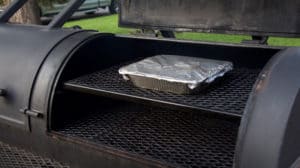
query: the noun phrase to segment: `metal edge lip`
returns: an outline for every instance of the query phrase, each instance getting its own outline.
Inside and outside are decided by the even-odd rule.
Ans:
[[[159,103],[160,104],[165,105],[182,108],[193,110],[201,111],[204,114],[215,114],[237,118],[241,118],[243,115],[244,114],[239,114],[226,112],[215,110],[208,110],[204,108],[200,108],[192,106],[166,101],[153,99],[145,97],[139,96],[130,95],[117,92],[115,92],[104,90],[94,89],[89,87],[81,86],[75,84],[65,83],[63,87],[68,90],[78,91],[84,93],[90,93],[96,95],[102,96],[115,98],[121,100],[125,100],[130,101],[139,100],[147,102],[155,103]],[[97,91],[97,93],[96,93],[92,91]]]
[[[253,48],[270,49],[281,50],[287,48],[287,46],[272,46],[255,44],[251,44],[235,43],[218,42],[206,41],[200,41],[190,40],[180,39],[164,38],[152,37],[148,37],[132,35],[127,35],[117,34],[114,36],[121,38],[139,39],[146,40],[150,40],[163,41],[180,43],[195,44],[206,45],[225,46],[230,47]]]
[[[47,133],[50,137],[61,140],[70,142],[76,144],[85,146],[93,149],[100,152],[104,152],[110,154],[115,155],[128,159],[142,163],[142,164],[146,164],[150,166],[157,167],[163,167],[165,166],[169,167],[173,167],[173,165],[171,165],[166,162],[159,161],[148,157],[144,157],[138,154],[133,154],[127,151],[123,151],[115,148],[99,144],[99,143],[94,142],[77,137],[71,136],[66,135],[56,131],[52,131]]]

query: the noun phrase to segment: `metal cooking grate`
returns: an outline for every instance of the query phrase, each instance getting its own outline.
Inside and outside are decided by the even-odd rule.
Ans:
[[[244,68],[237,68],[231,72],[219,82],[216,83],[199,94],[193,95],[181,95],[163,92],[141,89],[134,86],[129,82],[124,81],[122,77],[118,73],[119,66],[114,66],[114,67],[84,76],[65,83],[65,88],[73,90],[108,96],[113,96],[118,98],[138,100],[151,101],[170,105],[173,107],[188,108],[215,112],[220,113],[224,113],[230,115],[241,116],[245,107],[250,93],[258,75],[261,70],[256,70]]]
[[[1,142],[0,143],[0,168],[68,168],[70,167],[57,162],[50,159],[44,158],[14,147],[12,147],[8,145]]]
[[[65,135],[91,141],[92,142],[129,153],[134,155],[141,159],[148,159],[157,161],[167,166],[177,167],[206,168],[228,168],[232,166],[235,144],[238,130],[239,122],[234,120],[227,121],[220,119],[207,117],[195,112],[185,112],[166,110],[159,108],[146,107],[134,104],[126,103],[113,106],[101,106],[100,109],[76,120],[65,121],[64,126],[55,130]]]

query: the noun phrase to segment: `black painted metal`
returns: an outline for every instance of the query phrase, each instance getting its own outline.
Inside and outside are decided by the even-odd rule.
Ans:
[[[28,0],[14,0],[14,2],[13,0],[9,6],[7,6],[6,10],[3,11],[0,15],[0,24],[1,22],[4,23],[9,21],[9,20],[13,15],[13,14],[17,12],[17,10],[21,8],[27,1]]]
[[[51,159],[42,157],[24,150],[4,143],[0,141],[0,168],[68,168],[70,167],[65,164],[63,164]]]
[[[0,120],[16,125],[26,128],[27,122],[27,118],[25,114],[19,110],[23,111],[29,108],[31,90],[40,67],[50,51],[64,39],[79,32],[74,30],[62,30],[58,31],[52,30],[46,30],[41,27],[25,26],[18,25],[18,26],[6,24],[2,24],[0,27],[0,37],[1,35],[0,44],[0,71],[2,72],[0,75],[0,88],[5,89],[7,93],[5,97],[0,99]],[[46,38],[48,42],[44,42]]]
[[[131,100],[137,102],[142,101],[145,103],[149,102],[153,104],[164,105],[170,107],[176,107],[180,109],[186,109],[224,114],[232,116],[241,116],[246,105],[247,100],[253,86],[260,71],[259,69],[236,68],[234,71],[228,73],[228,74],[224,79],[219,81],[210,87],[197,94],[191,95],[181,95],[163,92],[140,89],[127,82],[118,73],[118,69],[123,65],[119,65],[108,69],[104,70],[69,81],[65,84],[65,88],[67,89],[89,93],[97,95],[106,96],[127,100]],[[124,65],[130,64],[128,63]]]
[[[54,91],[58,85],[58,81],[61,72],[64,68],[65,64],[67,64],[69,60],[74,55],[72,55],[76,50],[78,48],[82,45],[96,37],[106,36],[108,34],[97,34],[91,31],[84,31],[75,34],[64,40],[50,52],[39,72],[36,78],[36,82],[35,82],[32,90],[31,101],[31,109],[35,111],[40,111],[45,112],[51,111],[51,104],[52,98],[55,93]],[[50,126],[51,113],[47,113],[47,115],[44,115],[45,122],[42,125],[42,127],[39,126],[34,129],[40,129],[43,131],[47,131]]]
[[[55,16],[53,20],[49,23],[48,28],[59,28],[63,26],[64,24],[73,14],[82,4],[85,0],[71,0],[68,4],[59,14]]]
[[[41,112],[46,117],[40,118],[30,117],[31,128],[32,134],[24,141],[13,139],[13,132],[3,131],[1,137],[7,137],[12,143],[31,144],[34,149],[40,152],[46,151],[51,156],[69,162],[76,160],[73,165],[88,165],[85,167],[92,167],[96,164],[103,165],[108,164],[115,167],[126,167],[132,165],[137,167],[148,164],[156,166],[167,165],[184,166],[198,164],[196,157],[200,157],[201,150],[205,148],[207,144],[202,142],[200,138],[196,146],[199,150],[195,153],[181,154],[177,156],[167,155],[167,159],[154,154],[164,152],[166,148],[153,148],[156,152],[144,150],[144,154],[134,149],[153,145],[153,141],[146,139],[141,146],[131,143],[122,143],[121,145],[129,145],[121,148],[117,145],[108,143],[123,137],[141,136],[138,131],[144,132],[147,127],[145,118],[150,114],[148,122],[153,129],[159,130],[161,125],[170,123],[168,128],[175,127],[169,119],[176,120],[172,117],[184,119],[185,123],[177,122],[178,126],[183,129],[192,127],[199,128],[197,132],[182,131],[181,135],[177,135],[178,140],[183,139],[182,144],[193,143],[184,137],[187,133],[194,134],[217,127],[216,123],[226,123],[216,130],[228,127],[227,118],[216,118],[212,116],[207,117],[202,113],[177,110],[166,108],[148,107],[138,104],[128,106],[125,98],[121,104],[115,100],[111,100],[112,105],[108,106],[106,111],[105,105],[98,104],[109,99],[93,102],[87,102],[83,95],[79,97],[79,102],[73,103],[74,97],[59,99],[59,94],[66,94],[61,85],[67,80],[96,70],[107,69],[121,63],[134,60],[140,56],[150,56],[154,54],[164,53],[197,56],[201,53],[208,57],[233,61],[236,66],[236,72],[245,69],[247,70],[240,73],[246,76],[239,85],[235,82],[231,88],[239,89],[241,87],[248,89],[240,89],[242,92],[246,90],[244,101],[240,101],[237,97],[239,110],[244,107],[252,84],[243,81],[248,79],[254,82],[258,72],[278,49],[269,47],[237,45],[224,45],[210,43],[184,42],[172,40],[142,39],[138,38],[122,37],[106,34],[96,34],[88,32],[81,32],[66,30],[41,30],[53,35],[60,31],[62,39],[52,43],[53,47],[39,51],[46,54],[32,74],[32,83],[29,95],[28,102],[31,111]],[[105,132],[95,125],[101,125],[106,115],[111,115],[112,119],[106,126],[114,131],[120,131],[114,124],[119,125],[116,118],[121,115],[123,111],[131,122],[132,116],[140,125],[124,125],[124,129],[138,129],[134,132],[118,132],[117,137],[109,136],[113,139],[101,139]],[[221,165],[230,166],[233,150],[228,148],[228,152],[223,150],[222,157],[217,156],[217,152],[213,150],[209,156],[216,156],[215,160],[202,161],[203,165]],[[11,33],[21,29],[28,32],[39,30],[35,27],[28,27],[5,25],[12,28]],[[94,134],[90,132],[81,136],[84,131],[82,126],[87,122],[94,124]],[[221,138],[211,140],[216,146],[221,145],[221,149],[227,149],[226,143],[234,148],[235,136],[233,141],[227,141],[220,144],[216,141]],[[223,80],[215,86],[219,97],[225,95],[221,86],[225,86]],[[238,120],[235,126],[228,128],[227,133],[232,133],[228,138],[236,134],[238,127]],[[78,108],[77,113],[67,108],[68,101],[74,109],[78,104],[89,109]],[[163,145],[163,140],[169,140],[165,137],[157,135],[151,137]],[[60,156],[57,150],[66,148],[70,155],[66,156]],[[121,160],[127,164],[119,162],[102,162],[107,157]],[[55,138],[49,137],[45,133],[49,128],[58,131],[51,134]],[[119,87],[115,95],[119,94],[127,86]],[[253,69],[256,75],[250,77],[248,69]],[[191,162],[180,162],[179,158],[191,159]],[[228,94],[237,95],[241,93],[228,90]],[[210,136],[223,136],[220,131]],[[67,120],[81,114],[80,119]],[[224,108],[231,102],[219,107],[224,113]],[[12,78],[10,82],[13,87],[16,79]],[[162,116],[166,116],[165,120],[158,121]],[[201,110],[211,110],[210,107],[205,107]],[[73,149],[81,152],[72,154]],[[24,55],[31,52],[24,49]],[[8,41],[7,48],[13,43]],[[56,125],[47,127],[51,122]],[[0,58],[5,60],[13,56]],[[106,55],[104,59],[98,55]],[[146,99],[150,94],[146,91]],[[71,122],[79,122],[77,126]],[[167,133],[173,129],[165,129]],[[110,75],[107,79],[114,80]],[[193,123],[199,116],[199,121]],[[181,102],[187,98],[180,98]],[[56,102],[53,107],[52,100]],[[24,40],[19,45],[24,45]],[[103,49],[98,46],[103,44]],[[116,73],[115,77],[121,78]],[[159,97],[166,96],[162,93]],[[90,137],[97,134],[96,138]],[[24,67],[30,67],[27,63]],[[8,89],[8,95],[12,94]],[[179,144],[178,149],[183,148]],[[1,104],[1,108],[6,107]],[[60,145],[59,148],[54,145]]]
[[[283,36],[300,37],[300,12],[300,1],[296,0],[230,0],[226,1],[222,0],[166,0],[122,0],[121,3],[120,25],[128,27],[145,28],[164,30],[187,31],[213,32],[222,33],[232,33],[256,35],[266,35]]]
[[[128,144],[128,148],[120,148],[112,144],[108,144],[108,140],[101,141],[102,135],[106,133],[110,134],[110,129],[105,129],[111,127],[115,128],[121,124],[120,129],[123,122],[118,123],[117,118],[123,114],[129,118],[134,118],[134,121],[142,121],[145,114],[150,113],[155,116],[156,111],[158,119],[165,114],[171,118],[171,116],[195,114],[194,118],[201,117],[207,118],[203,113],[174,110],[167,108],[154,108],[151,103],[146,109],[138,100],[135,104],[127,104],[128,99],[122,99],[121,103],[115,100],[120,99],[118,95],[110,99],[105,96],[95,96],[88,94],[80,94],[76,96],[77,92],[67,92],[62,89],[62,85],[65,81],[89,72],[93,72],[98,69],[105,69],[129,60],[133,60],[144,54],[146,57],[156,53],[173,52],[173,54],[180,54],[194,56],[198,56],[201,52],[208,56],[223,58],[228,55],[227,59],[234,61],[237,67],[242,67],[247,65],[248,59],[255,62],[248,67],[257,68],[261,68],[272,55],[279,50],[268,47],[250,47],[229,45],[225,46],[212,44],[207,44],[196,42],[182,42],[175,40],[168,40],[146,39],[114,36],[110,35],[105,35],[94,38],[82,45],[71,54],[71,57],[61,69],[61,75],[58,75],[59,80],[57,90],[52,92],[54,95],[50,113],[51,117],[49,121],[51,125],[50,129],[56,131],[52,133],[72,141],[82,144],[90,145],[99,150],[104,150],[117,156],[128,158],[132,163],[137,162],[149,162],[153,165],[164,166],[172,164],[176,166],[192,164],[194,163],[179,163],[175,161],[174,157],[170,156],[165,160],[154,155],[151,151],[146,156],[133,150],[139,148],[143,148],[143,144],[129,143],[121,143],[124,145]],[[211,125],[216,119],[221,123],[226,122],[226,118],[208,115],[208,121]],[[208,165],[221,164],[218,159],[203,163]],[[110,142],[116,141],[119,142],[117,136],[112,138]],[[153,142],[145,139],[144,144],[150,144]],[[139,126],[140,130],[146,129],[147,126]],[[107,119],[106,115],[111,115],[111,120]],[[159,120],[153,120],[153,127],[157,127],[154,122]],[[122,134],[118,134],[120,138],[127,133]],[[130,132],[132,136],[139,133]],[[244,60],[244,63],[236,60],[238,59]],[[189,143],[189,139],[181,143]],[[90,96],[97,100],[88,99]],[[152,137],[159,141],[159,137]],[[162,147],[160,152],[166,151]],[[187,157],[182,155],[176,158]],[[112,79],[110,76],[105,81]],[[102,121],[107,120],[109,124]],[[63,96],[70,93],[70,96]],[[99,45],[104,46],[99,49]],[[219,52],[224,54],[219,56]],[[162,121],[158,124],[166,123]],[[153,158],[148,158],[150,154]],[[95,164],[101,164],[96,161]],[[55,58],[54,52],[52,57]],[[260,58],[254,60],[252,58]],[[229,155],[221,155],[226,157]],[[239,119],[236,119],[237,124]],[[216,143],[217,146],[221,145]],[[101,128],[108,130],[102,130]]]
[[[153,160],[166,166],[177,167],[232,167],[236,137],[239,124],[239,120],[226,120],[207,117],[195,112],[187,112],[168,110],[161,108],[155,108],[147,106],[138,106],[133,103],[124,103],[112,102],[107,104],[103,104],[93,110],[89,107],[84,111],[86,116],[74,118],[70,117],[61,124],[62,125],[54,130],[68,137],[77,138],[92,142],[105,147],[145,160]]]
[[[118,167],[153,167],[152,163],[137,162],[133,159],[127,159],[126,157],[118,155],[110,151],[100,150],[87,143],[76,142],[63,136],[55,135],[47,133],[48,115],[48,102],[52,94],[56,93],[51,89],[55,89],[57,77],[59,77],[59,71],[63,70],[61,66],[68,62],[68,58],[73,56],[73,51],[85,44],[88,39],[102,36],[91,32],[78,32],[66,38],[53,48],[45,59],[39,71],[34,83],[30,104],[32,109],[43,113],[45,117],[43,118],[36,118],[30,117],[31,134],[15,127],[10,126],[1,121],[0,126],[1,133],[0,138],[7,143],[14,144],[37,152],[51,158],[55,158],[61,161],[69,163],[73,167],[84,167],[89,168],[98,167],[109,167],[113,168]]]
[[[249,100],[242,120],[241,125],[236,153],[236,168],[281,168],[290,167],[300,154],[300,146],[298,142],[300,141],[300,128],[299,130],[300,110],[300,69],[299,65],[300,59],[300,48],[291,48],[283,51],[275,56],[267,65],[261,74],[254,88],[254,92]]]
[[[8,126],[3,123],[0,123],[0,127],[1,133],[0,135],[1,141],[24,150],[29,151],[33,151],[38,154],[44,158],[54,159],[59,162],[63,163],[67,163],[72,168],[93,168],[97,167],[114,168],[120,167],[137,168],[142,168],[158,167],[150,164],[143,163],[135,161],[129,159],[111,152],[104,150],[100,150],[89,144],[75,141],[66,137],[66,136],[57,135],[53,133],[48,133],[45,136],[45,131],[37,132],[39,131],[35,130],[43,125],[36,120],[34,120],[34,125],[36,129],[29,133],[17,128]]]
[[[83,0],[73,0],[68,6],[48,27],[5,24],[10,17],[25,1],[14,1],[12,6],[1,15],[0,34],[0,140],[29,149],[45,156],[65,162],[75,167],[158,167],[166,166],[183,167],[233,167],[233,155],[236,155],[235,166],[239,168],[283,168],[291,166],[299,156],[299,131],[298,122],[300,118],[299,111],[300,107],[299,76],[300,49],[296,48],[289,49],[276,56],[265,66],[272,56],[282,48],[251,44],[224,44],[130,37],[124,37],[107,34],[96,34],[92,32],[68,29],[60,29],[63,23]],[[239,33],[248,33],[255,35],[299,36],[298,12],[299,4],[293,0],[288,0],[284,2],[263,0],[245,1],[239,3],[235,0],[229,2],[200,0],[171,0],[164,1],[152,0],[124,0],[122,10],[121,23],[126,25],[156,28],[164,31],[167,26],[171,25],[170,30],[182,30],[182,24],[191,30]],[[235,65],[235,70],[199,96],[189,97],[138,89],[124,82],[117,73],[119,65],[141,58],[152,56],[158,54],[170,54],[217,59],[232,61]],[[243,118],[235,152],[237,134],[239,128],[240,118],[225,117],[225,115],[208,115],[199,111],[215,112],[241,116],[246,105],[246,111]],[[129,21],[137,21],[140,25],[124,23],[124,11],[129,13],[135,8],[136,13],[132,15],[134,19]],[[164,23],[150,18],[156,16],[148,14],[156,10]],[[5,146],[6,151],[14,151],[19,158],[19,150]],[[182,4],[179,10],[168,10],[178,6],[178,2]],[[164,15],[159,12],[174,12],[174,15]],[[254,81],[258,80],[253,91],[251,91]],[[195,27],[188,22],[200,24]],[[65,91],[64,84],[70,89]],[[151,7],[151,11],[142,8]],[[189,11],[194,15],[185,15]],[[277,27],[275,21],[281,22]],[[262,72],[259,77],[256,76],[264,68]],[[87,93],[73,92],[79,90]],[[259,39],[260,43],[267,39]],[[93,73],[85,77],[80,76]],[[30,129],[30,133],[23,129]],[[75,78],[79,79],[66,82]]]
[[[0,42],[0,60],[0,70],[5,73],[0,74],[0,88],[3,90],[2,97],[5,89],[6,94],[4,99],[0,102],[0,120],[7,123],[28,129],[30,128],[28,119],[26,115],[31,113],[36,110],[31,110],[29,106],[30,102],[31,90],[38,72],[49,52],[62,41],[72,35],[83,31],[81,30],[52,30],[46,29],[42,26],[33,26],[15,25],[5,24],[13,14],[27,2],[27,0],[15,0],[10,5],[2,14],[0,17],[1,22],[3,22],[0,26],[0,33],[1,37]],[[56,28],[64,23],[76,10],[84,0],[74,0],[50,23],[49,28]],[[36,116],[42,116],[43,111],[37,111]]]

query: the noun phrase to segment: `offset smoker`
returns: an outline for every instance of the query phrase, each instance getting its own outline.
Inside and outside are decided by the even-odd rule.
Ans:
[[[55,159],[72,167],[195,167],[278,168],[297,167],[297,159],[300,155],[299,134],[300,106],[300,66],[300,48],[284,48],[261,45],[261,41],[241,44],[229,44],[185,41],[121,36],[88,31],[59,28],[81,2],[74,0],[48,27],[7,24],[8,18],[26,1],[16,1],[0,18],[0,96],[0,137],[2,142],[8,143],[46,157]],[[182,30],[228,32],[235,33],[247,33],[262,37],[270,35],[299,37],[299,6],[297,1],[264,1],[260,3],[251,0],[240,3],[236,0],[224,5],[223,1],[190,0],[186,1],[172,0],[159,1],[153,0],[123,0],[121,4],[120,25],[144,28],[158,28],[164,30]],[[157,54],[169,54],[225,60],[233,62],[236,68],[219,82],[198,95],[180,95],[139,89],[124,81],[118,73],[118,67]],[[264,16],[256,21],[257,16]],[[275,8],[274,4],[281,4]]]

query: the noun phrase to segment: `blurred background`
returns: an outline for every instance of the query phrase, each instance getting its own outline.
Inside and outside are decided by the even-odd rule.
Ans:
[[[96,30],[100,32],[113,33],[125,35],[146,36],[154,37],[163,38],[162,33],[158,30],[139,30],[135,29],[121,28],[118,26],[119,0],[86,0],[78,10],[69,21],[65,24],[65,28],[76,28],[89,29]],[[46,24],[57,14],[65,7],[69,0],[29,0],[25,6],[12,18],[10,22],[16,23],[37,24]],[[242,35],[230,35],[206,33],[186,32],[182,33],[176,32],[171,32],[171,35],[169,37],[186,40],[207,41],[216,42],[239,43],[244,40],[249,40],[252,38],[250,36]],[[300,38],[285,38],[271,37],[267,40],[269,45],[278,46],[300,46]],[[0,14],[5,8],[5,7],[13,0],[0,0]]]

